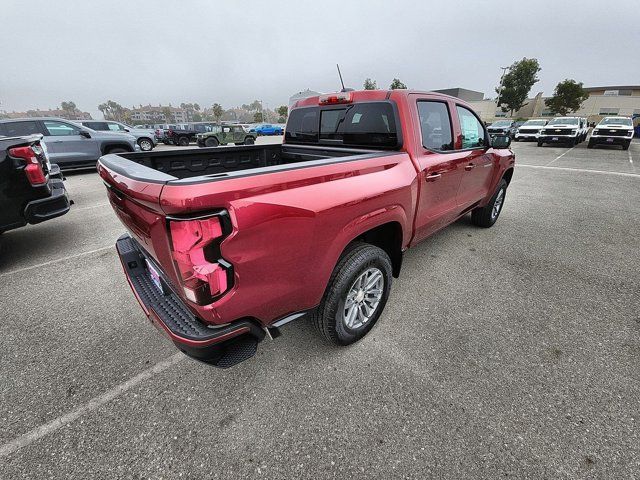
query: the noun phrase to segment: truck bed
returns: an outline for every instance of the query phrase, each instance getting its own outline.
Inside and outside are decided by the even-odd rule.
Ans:
[[[287,145],[252,145],[248,146],[237,146],[193,149],[187,150],[105,155],[100,162],[110,169],[137,180],[152,181],[163,183],[181,181],[188,183],[195,181],[208,181],[274,172],[296,168],[301,168],[352,160],[359,160],[380,156],[389,155],[389,151],[365,150],[349,148]],[[132,168],[131,161],[140,166]]]

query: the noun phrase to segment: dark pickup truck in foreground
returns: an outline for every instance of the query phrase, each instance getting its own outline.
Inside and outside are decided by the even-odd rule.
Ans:
[[[36,224],[63,215],[69,211],[71,203],[67,194],[59,167],[49,163],[47,155],[41,143],[42,135],[32,135],[21,137],[0,137],[0,233],[30,224]]]
[[[464,101],[440,94],[396,90],[335,93],[298,101],[290,113],[283,144],[102,156],[98,168],[114,210],[128,230],[116,243],[127,279],[148,318],[186,354],[219,367],[228,367],[252,356],[264,335],[277,336],[282,325],[305,315],[310,315],[322,335],[335,344],[346,345],[361,339],[379,319],[389,296],[392,278],[399,275],[404,251],[469,212],[475,225],[489,228],[498,219],[513,172],[515,159],[505,135],[491,139],[479,118]]]

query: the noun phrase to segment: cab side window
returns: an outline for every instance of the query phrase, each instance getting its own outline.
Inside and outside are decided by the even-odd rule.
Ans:
[[[486,134],[483,125],[471,111],[464,107],[457,105],[456,107],[460,123],[460,126],[462,134],[462,149],[467,149],[480,147],[484,147],[486,144]]]
[[[41,133],[36,121],[23,121],[19,122],[9,122],[0,124],[0,136],[7,136],[7,137],[28,135],[33,134]]]
[[[422,137],[422,143],[424,147],[430,150],[443,151],[448,151],[453,150],[453,144],[451,122],[449,111],[446,103],[438,101],[418,101],[417,105]]]

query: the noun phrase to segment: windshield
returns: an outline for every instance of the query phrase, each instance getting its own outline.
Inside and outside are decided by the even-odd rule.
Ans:
[[[631,127],[632,125],[633,127],[632,122],[630,118],[622,117],[605,117],[600,123],[600,125],[623,125]]]
[[[550,121],[548,125],[578,125],[578,119],[576,118],[555,118]]]
[[[510,126],[512,122],[511,121],[507,121],[503,120],[502,121],[498,121],[491,124],[491,127],[506,127]]]
[[[522,125],[525,126],[544,126],[546,123],[546,121],[544,120],[528,120]]]

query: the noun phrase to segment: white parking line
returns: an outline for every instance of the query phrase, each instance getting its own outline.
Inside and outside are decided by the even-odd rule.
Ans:
[[[640,178],[640,174],[634,173],[630,173],[618,172],[595,170],[564,167],[551,167],[547,165],[538,165],[516,164],[516,169],[521,167],[526,168],[543,169],[552,170],[567,171],[585,173],[589,173],[620,176]]]
[[[85,403],[74,410],[47,423],[33,429],[25,434],[18,437],[0,447],[0,457],[8,456],[14,452],[23,448],[68,424],[76,420],[80,417],[99,408],[142,382],[160,373],[187,358],[183,353],[179,352],[164,360],[135,376]]]
[[[73,206],[70,211],[70,213],[101,207],[107,206],[110,204],[107,202],[103,202],[105,203],[100,203],[93,205],[78,207]]]
[[[565,155],[571,151],[576,147],[574,146],[557,157],[546,165],[547,166],[551,165],[553,163],[564,156]]]
[[[61,262],[75,258],[91,254],[114,248],[114,244],[109,246],[103,247],[97,249],[84,252],[65,257],[60,258],[42,263],[18,269],[0,273],[0,277],[6,276],[14,274],[23,272]]]

